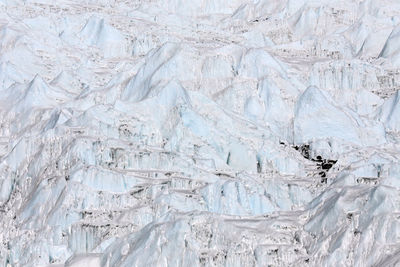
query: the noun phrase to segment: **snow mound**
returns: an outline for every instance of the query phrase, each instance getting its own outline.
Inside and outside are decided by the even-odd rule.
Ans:
[[[106,57],[122,57],[127,55],[127,46],[125,38],[119,31],[111,26],[103,19],[99,18],[93,15],[87,22],[79,34],[80,37],[85,44],[98,47],[104,55]]]
[[[397,27],[393,29],[384,46],[380,55],[381,56],[390,59],[393,64],[398,67],[400,63],[400,56],[399,58],[400,50],[400,28],[398,25]]]

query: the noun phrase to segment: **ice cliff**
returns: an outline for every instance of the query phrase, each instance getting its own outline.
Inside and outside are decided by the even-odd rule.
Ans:
[[[400,266],[400,3],[396,0],[232,0],[96,1],[0,0],[0,266],[340,266]]]

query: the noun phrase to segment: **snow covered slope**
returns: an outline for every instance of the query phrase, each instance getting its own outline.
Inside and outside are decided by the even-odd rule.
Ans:
[[[0,226],[0,266],[400,266],[400,4],[398,0],[232,0],[170,0],[98,1],[0,0]]]

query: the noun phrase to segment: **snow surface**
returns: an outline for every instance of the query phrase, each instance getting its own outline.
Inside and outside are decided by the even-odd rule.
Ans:
[[[348,266],[400,266],[400,4],[398,0],[232,0],[168,0],[98,1],[0,0],[0,226],[0,266]]]

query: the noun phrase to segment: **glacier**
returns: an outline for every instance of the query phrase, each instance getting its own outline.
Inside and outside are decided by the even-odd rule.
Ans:
[[[191,0],[135,0],[131,1],[111,0],[94,1],[0,0],[0,226],[0,266],[74,266],[400,266],[400,3],[396,0]]]

